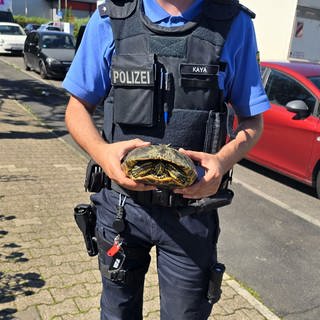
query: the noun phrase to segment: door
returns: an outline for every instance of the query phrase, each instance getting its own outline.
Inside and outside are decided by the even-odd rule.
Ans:
[[[264,131],[262,136],[258,143],[249,154],[248,158],[276,170],[299,179],[309,180],[310,163],[314,140],[315,131],[318,121],[317,117],[311,116],[304,119],[299,119],[296,114],[288,111],[284,106],[289,102],[295,100],[304,100],[312,113],[316,104],[316,98],[304,87],[296,80],[288,75],[276,70],[272,70],[269,75],[266,85],[266,92],[271,104],[271,109],[264,113]]]
[[[24,58],[26,63],[30,66],[31,66],[31,55],[30,51],[31,45],[33,42],[34,35],[35,34],[31,33],[27,36],[24,46]]]
[[[33,69],[39,71],[39,61],[38,63],[39,57],[39,53],[40,49],[39,44],[39,36],[37,33],[33,33],[34,37],[32,39],[32,43],[30,43],[30,63]]]

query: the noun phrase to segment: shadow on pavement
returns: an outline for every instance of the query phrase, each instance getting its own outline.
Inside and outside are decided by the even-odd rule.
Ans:
[[[44,105],[49,106],[53,106],[66,105],[68,98],[67,93],[61,88],[57,88],[48,84],[40,82],[36,80],[29,79],[13,80],[0,78],[0,86],[4,89],[4,92],[0,92],[0,99],[9,96],[23,103],[34,102],[38,102]]]
[[[0,139],[47,139],[58,138],[50,132],[33,132],[35,133],[16,131],[9,131],[11,132],[1,133],[0,134]],[[54,133],[57,134],[55,135],[62,136],[64,135],[68,132],[64,131],[58,131]]]
[[[29,272],[25,273],[21,272],[14,273],[10,272],[2,271],[0,273],[0,308],[1,304],[11,302],[15,300],[17,296],[29,296],[34,294],[36,289],[43,287],[45,285],[45,281],[41,279],[41,275],[34,272]],[[12,264],[23,263],[30,261],[20,249],[22,246],[16,243],[10,242],[2,244],[0,256],[0,263],[4,265],[6,263],[14,263]],[[6,320],[15,319],[14,314],[18,311],[14,308],[7,308],[0,310],[0,320]],[[17,219],[12,215],[0,215],[0,222]],[[4,238],[10,233],[6,230],[0,229],[0,239]]]
[[[46,139],[66,136],[68,132],[65,127],[64,119],[66,106],[69,99],[68,93],[62,88],[58,88],[49,84],[43,83],[37,80],[29,79],[15,79],[13,80],[0,78],[0,87],[4,89],[0,93],[0,109],[2,104],[2,100],[8,97],[18,101],[28,108],[31,113],[41,120],[42,124],[39,123],[39,126],[44,125],[55,133],[55,136],[50,133],[36,133],[14,132],[2,133],[0,138],[15,139],[23,138]],[[100,105],[94,115],[94,120],[98,127],[101,127],[103,116],[103,107]],[[13,113],[10,119],[5,121],[18,125],[26,125],[26,122],[16,120]]]

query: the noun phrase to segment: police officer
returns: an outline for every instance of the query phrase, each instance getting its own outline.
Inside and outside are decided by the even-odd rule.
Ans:
[[[216,247],[219,231],[217,211],[213,210],[181,216],[178,211],[195,200],[215,195],[221,187],[223,177],[258,141],[263,127],[262,114],[269,106],[260,78],[254,29],[251,19],[254,15],[235,0],[107,0],[91,17],[79,48],[63,85],[71,94],[66,113],[66,123],[69,131],[75,140],[102,168],[111,181],[109,185],[91,197],[97,216],[96,230],[99,248],[99,264],[102,276],[101,319],[106,320],[126,319],[135,320],[142,319],[142,307],[144,280],[150,261],[149,250],[156,245],[160,296],[161,320],[206,320],[210,314],[215,299],[209,299],[210,281],[214,267],[217,263]],[[193,186],[164,193],[155,187],[137,183],[126,177],[120,167],[121,160],[131,150],[152,143],[169,143],[188,155],[204,169],[204,174]],[[239,123],[233,140],[224,145],[224,120],[226,112],[225,102],[230,102],[238,117]],[[92,119],[92,112],[104,100],[104,138],[98,131]]]

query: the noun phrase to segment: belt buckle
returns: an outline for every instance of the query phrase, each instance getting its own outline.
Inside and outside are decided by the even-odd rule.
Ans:
[[[171,207],[172,203],[171,204],[172,196],[171,191],[163,189],[159,189],[155,190],[152,190],[152,203],[153,205],[157,205],[165,207]]]

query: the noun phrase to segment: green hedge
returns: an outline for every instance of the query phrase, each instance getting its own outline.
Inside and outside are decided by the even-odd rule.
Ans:
[[[15,22],[19,24],[23,27],[25,27],[28,23],[39,24],[44,24],[50,21],[50,20],[45,18],[39,17],[29,17],[17,15],[15,15],[14,18]]]
[[[19,24],[23,27],[25,27],[28,23],[39,24],[44,24],[52,20],[40,17],[28,17],[24,16],[16,15],[14,17],[15,22]],[[72,18],[72,22],[71,22],[74,26],[74,34],[75,38],[77,37],[80,26],[87,23],[89,19],[89,17],[85,18]]]
[[[87,24],[89,19],[89,17],[85,18],[80,18],[76,19],[72,22],[74,25],[74,35],[76,39],[79,31],[80,26],[83,25]]]

